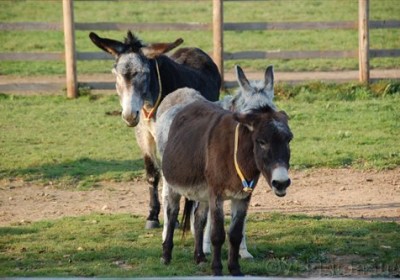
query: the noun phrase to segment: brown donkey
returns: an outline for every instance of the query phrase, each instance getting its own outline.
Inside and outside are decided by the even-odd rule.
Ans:
[[[169,189],[168,202],[168,226],[165,240],[163,244],[163,262],[168,264],[172,258],[173,236],[179,208],[179,203],[181,195],[191,200],[199,201],[198,207],[195,214],[195,247],[194,258],[197,263],[205,261],[205,257],[202,246],[202,242],[208,210],[210,208],[212,225],[211,240],[213,246],[212,269],[214,275],[222,275],[221,248],[225,240],[223,204],[225,200],[231,200],[232,219],[229,231],[229,240],[230,246],[228,262],[228,269],[232,275],[242,275],[238,259],[239,255],[239,246],[241,242],[244,222],[252,192],[258,181],[261,173],[277,196],[284,196],[287,188],[291,183],[288,174],[290,155],[289,143],[293,136],[288,125],[287,115],[268,106],[243,114],[226,111],[208,101],[196,101],[186,106],[178,112],[171,125],[168,140],[162,155],[162,171]]]

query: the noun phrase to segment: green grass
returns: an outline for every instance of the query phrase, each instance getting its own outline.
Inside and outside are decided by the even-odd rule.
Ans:
[[[25,225],[18,225],[0,228],[0,277],[50,277],[89,277],[192,276],[211,275],[210,261],[206,265],[198,266],[192,261],[193,249],[193,239],[191,235],[182,241],[178,230],[176,234],[172,263],[166,267],[160,263],[161,251],[161,229],[148,231],[143,229],[144,217],[120,215],[93,215],[74,218],[65,218],[53,221],[43,221]],[[351,264],[353,274],[360,276],[396,276],[400,270],[400,224],[355,220],[273,214],[254,214],[249,216],[247,232],[249,250],[255,256],[254,260],[240,260],[244,274],[265,276],[284,275],[289,276],[322,273],[318,276],[339,276],[347,273]],[[223,247],[224,273],[228,274],[226,266],[227,244]],[[352,256],[351,261],[344,263],[336,260],[344,256]]]
[[[380,169],[393,168],[400,164],[400,149],[396,139],[400,131],[400,101],[399,96],[400,88],[398,84],[382,83],[373,84],[370,88],[353,84],[333,85],[318,83],[295,86],[283,86],[276,89],[278,98],[286,100],[278,103],[279,107],[287,111],[290,117],[290,122],[295,138],[291,146],[293,154],[292,164],[296,168],[323,167],[344,167],[349,166],[359,168],[376,168]]]
[[[212,23],[212,4],[207,1],[75,1],[75,22],[189,22]],[[358,1],[332,0],[328,1],[318,0],[307,0],[300,3],[296,1],[260,1],[224,2],[224,22],[332,21],[356,21],[358,17]],[[293,50],[358,50],[358,35],[356,30],[316,30],[314,31],[228,31],[224,33],[225,52],[234,52],[250,50],[254,51]],[[0,52],[63,52],[63,32],[53,31],[44,32],[38,31],[0,31]],[[239,64],[248,69],[259,71],[265,70],[265,64],[274,64],[277,71],[318,71],[358,69],[358,59],[318,59],[262,60],[247,60],[225,61],[226,72],[233,69],[234,64]],[[0,22],[40,21],[61,22],[62,16],[62,2],[40,1],[0,1]],[[137,33],[145,42],[172,41],[181,36],[185,41],[184,46],[196,46],[212,53],[212,31],[142,31]],[[30,76],[36,75],[65,74],[63,62],[15,62],[3,61],[0,70],[0,74]],[[370,49],[400,49],[400,29],[372,29],[370,35]],[[370,20],[399,20],[400,8],[395,0],[370,0]],[[88,73],[109,72],[112,63],[101,61],[79,61],[78,66],[78,73],[83,74]],[[88,31],[76,31],[76,46],[78,51],[99,51],[88,39]],[[400,63],[400,58],[373,58],[371,62],[371,68],[397,68]],[[121,31],[98,31],[101,36],[122,39],[126,33]]]
[[[0,153],[2,160],[0,166],[0,177],[4,178],[16,176],[32,180],[45,181],[56,180],[62,184],[70,184],[77,185],[82,181],[111,180],[128,180],[142,173],[143,166],[139,150],[136,145],[134,131],[125,127],[119,116],[107,116],[108,112],[119,110],[119,103],[114,95],[95,99],[88,96],[73,100],[68,100],[63,97],[20,97],[2,95],[0,99],[1,114],[0,129],[1,133],[0,140],[1,144]]]
[[[140,152],[132,129],[126,127],[119,116],[111,116],[107,113],[120,110],[117,96],[93,96],[89,94],[74,100],[69,100],[61,96],[24,96],[0,95],[0,179],[12,178],[16,177],[45,183],[51,181],[62,186],[90,186],[101,180],[126,181],[143,174],[143,165]],[[277,105],[289,114],[291,128],[294,134],[294,139],[291,144],[292,154],[291,165],[296,169],[327,167],[331,168],[346,167],[365,169],[383,169],[394,168],[400,165],[400,147],[397,142],[400,131],[400,84],[383,82],[368,87],[352,84],[339,85],[318,83],[292,86],[283,84],[276,85]]]

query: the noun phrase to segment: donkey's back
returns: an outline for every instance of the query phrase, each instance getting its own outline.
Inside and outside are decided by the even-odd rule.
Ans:
[[[181,80],[186,82],[179,87],[190,87],[199,91],[207,100],[216,101],[219,99],[219,91],[221,87],[221,77],[217,67],[211,58],[204,52],[200,49],[196,48],[180,48],[169,57],[174,61],[183,67],[179,71],[185,75],[192,76],[191,80],[183,79]],[[179,80],[182,77],[173,77],[173,79]]]

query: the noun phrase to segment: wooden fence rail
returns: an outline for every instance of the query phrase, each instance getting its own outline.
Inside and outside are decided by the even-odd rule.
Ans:
[[[223,23],[223,27],[224,31],[244,31],[277,30],[313,30],[336,29],[352,29],[356,30],[358,27],[358,21],[330,21],[326,22],[260,22],[238,23],[231,23],[227,22]],[[85,23],[75,22],[75,30],[85,31],[102,30],[117,30],[125,31],[129,29],[133,30],[142,31],[178,30],[181,31],[199,30],[212,31],[212,24],[204,23],[113,23],[107,22]],[[36,22],[0,22],[0,31],[62,31],[63,27],[62,23]],[[369,24],[370,29],[396,29],[400,28],[400,20],[389,20],[371,21],[370,19]]]
[[[355,49],[354,51],[264,51],[246,51],[230,53],[231,52],[224,52],[223,59],[226,60],[253,59],[303,59],[326,58],[358,58],[358,53]],[[54,53],[33,53],[22,52],[18,53],[0,53],[0,60],[5,61],[61,61],[65,60],[65,54],[60,52]],[[103,52],[76,52],[76,56],[77,60],[114,60],[114,58]],[[387,57],[400,57],[400,49],[387,49],[383,50],[375,49],[370,49],[369,54],[370,58]]]
[[[213,43],[214,49],[212,55],[222,75],[224,74],[223,61],[228,60],[251,59],[303,59],[326,58],[359,58],[360,71],[360,82],[369,82],[369,58],[384,57],[400,57],[400,49],[369,49],[369,40],[368,29],[400,28],[400,20],[390,20],[368,21],[368,0],[359,0],[359,21],[323,22],[259,22],[235,23],[223,22],[223,0],[213,0],[213,23],[113,23],[107,22],[83,23],[73,22],[73,0],[63,0],[64,14],[64,23],[28,22],[0,22],[0,30],[7,31],[28,31],[32,30],[47,31],[63,31],[69,38],[65,37],[65,52],[43,53],[0,53],[0,60],[9,61],[36,61],[47,60],[66,61],[67,67],[67,85],[69,98],[77,95],[76,60],[112,60],[112,57],[103,52],[76,52],[74,44],[74,30],[81,30],[120,30],[153,31],[184,30],[188,31],[195,30],[206,30],[213,31]],[[244,51],[228,53],[223,51],[223,32],[231,31],[270,30],[324,30],[327,29],[346,29],[359,30],[359,49],[355,50],[335,51],[337,50],[323,51],[316,50],[306,51]],[[103,86],[109,90],[109,84],[96,82],[90,84],[97,88]]]

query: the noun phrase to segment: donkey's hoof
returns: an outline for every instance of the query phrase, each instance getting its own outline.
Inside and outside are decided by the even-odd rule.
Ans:
[[[231,275],[237,277],[241,277],[246,276],[240,271],[238,272],[231,273]]]
[[[164,257],[161,257],[160,261],[162,265],[163,264],[166,265],[170,264],[171,260],[172,259],[168,259]]]
[[[198,264],[205,263],[207,262],[206,258],[204,254],[202,254],[196,255],[196,253],[194,258],[197,265]]]
[[[232,266],[234,267],[228,267],[229,271],[232,276],[244,276],[244,275],[241,271],[240,267],[236,266]]]
[[[253,259],[254,257],[246,250],[241,250],[240,249],[239,254],[242,259]]]
[[[160,225],[159,221],[147,220],[146,222],[145,229],[152,229],[159,228],[160,226]]]
[[[223,276],[222,270],[214,270],[213,272],[213,276]]]

